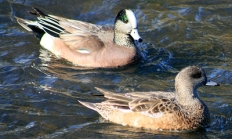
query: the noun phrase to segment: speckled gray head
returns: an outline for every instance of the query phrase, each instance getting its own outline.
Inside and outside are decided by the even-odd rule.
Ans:
[[[194,88],[195,87],[198,87],[204,85],[214,86],[218,86],[219,84],[215,82],[211,81],[208,79],[207,79],[205,71],[200,67],[198,66],[190,66],[188,67],[187,67],[182,70],[181,71],[176,77],[176,81],[179,82],[187,82],[192,84]]]

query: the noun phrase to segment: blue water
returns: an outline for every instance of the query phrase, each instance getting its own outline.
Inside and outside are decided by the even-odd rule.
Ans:
[[[181,2],[158,1],[154,2],[148,0],[138,1],[126,0],[128,1],[90,0],[66,0],[65,2],[61,0],[0,0],[0,121],[0,138],[106,138],[186,138],[190,139],[201,138],[232,138],[232,125],[231,103],[232,85],[232,62],[231,58],[232,46],[232,4],[229,0],[199,1],[192,1],[188,0]],[[26,12],[33,6],[39,8],[49,14],[52,14],[102,25],[113,26],[114,19],[118,11],[124,8],[131,8],[135,13],[138,19],[139,29],[140,34],[144,41],[139,47],[142,52],[143,58],[135,64],[117,69],[87,69],[75,66],[63,59],[59,59],[49,52],[41,48],[37,39],[26,31],[16,23],[14,16],[18,16],[23,18],[32,19],[34,18]],[[198,131],[190,133],[165,133],[139,129],[114,124],[104,120],[95,112],[84,107],[77,102],[78,99],[94,102],[104,100],[93,87],[99,87],[111,90],[119,93],[133,91],[174,91],[174,79],[177,73],[183,68],[190,65],[199,65],[204,68],[209,78],[219,83],[221,87],[203,87],[199,89],[199,94],[204,102],[207,104],[211,114],[211,126],[204,131]]]

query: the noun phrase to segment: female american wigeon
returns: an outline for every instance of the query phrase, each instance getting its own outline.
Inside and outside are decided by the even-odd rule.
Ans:
[[[102,26],[75,20],[68,19],[57,16],[52,15],[48,15],[40,11],[39,9],[33,8],[35,10],[29,13],[38,16],[38,21],[31,21],[23,19],[16,17],[18,23],[27,30],[33,33],[36,37],[40,39],[40,44],[46,49],[50,51],[56,55],[56,56],[61,57],[71,62],[76,65],[87,67],[91,67],[95,68],[102,67],[114,67],[123,66],[131,63],[136,60],[139,56],[137,48],[134,41],[142,42],[142,40],[138,33],[137,26],[137,21],[135,15],[131,10],[127,9],[121,10],[118,14],[115,20],[114,29],[107,28]]]
[[[83,105],[98,112],[101,116],[108,120],[118,124],[127,125],[135,127],[155,130],[168,131],[190,131],[195,130],[201,127],[207,127],[210,121],[210,115],[208,109],[206,105],[198,96],[197,92],[197,88],[203,85],[218,86],[219,84],[208,80],[205,73],[203,69],[197,66],[190,66],[185,68],[179,72],[175,79],[175,84],[176,92],[163,92],[159,91],[155,92],[134,92],[123,94],[115,93],[107,91],[102,89],[96,88],[98,90],[103,93],[107,100],[100,103],[93,103],[78,101]]]

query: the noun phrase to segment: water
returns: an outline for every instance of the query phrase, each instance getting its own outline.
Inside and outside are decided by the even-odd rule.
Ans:
[[[232,76],[232,62],[231,58],[232,46],[232,3],[228,0],[219,1],[221,0],[202,1],[186,0],[181,2],[159,1],[154,2],[148,0],[134,1],[130,0],[124,1],[94,0],[96,1],[86,0],[66,0],[65,2],[61,0],[0,0],[0,121],[0,138],[7,138],[118,138],[186,138],[190,139],[201,138],[232,138],[231,130],[232,116],[231,112]],[[56,58],[55,56],[40,47],[37,39],[22,28],[17,24],[14,18],[15,15],[24,18],[34,19],[26,11],[30,11],[32,6],[37,7],[46,12],[52,14],[102,25],[112,26],[116,15],[118,11],[124,8],[131,8],[136,14],[138,18],[140,35],[144,39],[144,43],[140,44],[140,48],[144,58],[136,63],[132,65],[117,69],[87,69],[75,66],[64,60]],[[103,119],[95,112],[84,107],[77,102],[77,100],[84,100],[93,102],[104,100],[93,87],[99,87],[118,92],[162,90],[163,91],[173,91],[174,77],[180,70],[189,65],[200,65],[206,70],[208,77],[222,85],[219,87],[203,87],[199,89],[199,94],[208,106],[211,113],[211,126],[204,131],[198,131],[190,133],[167,133],[144,130],[126,127],[108,122]]]

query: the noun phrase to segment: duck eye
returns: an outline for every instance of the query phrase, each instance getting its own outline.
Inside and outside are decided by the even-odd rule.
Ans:
[[[198,72],[193,74],[192,73],[191,77],[196,78],[201,78],[202,76],[201,72]]]
[[[124,23],[128,23],[128,20],[125,20]]]
[[[128,23],[128,19],[126,15],[125,14],[121,16],[121,21],[125,22],[123,23]]]
[[[125,10],[121,10],[118,14],[117,17],[118,19],[125,23],[128,23],[129,22],[128,18],[126,14],[126,11]]]

